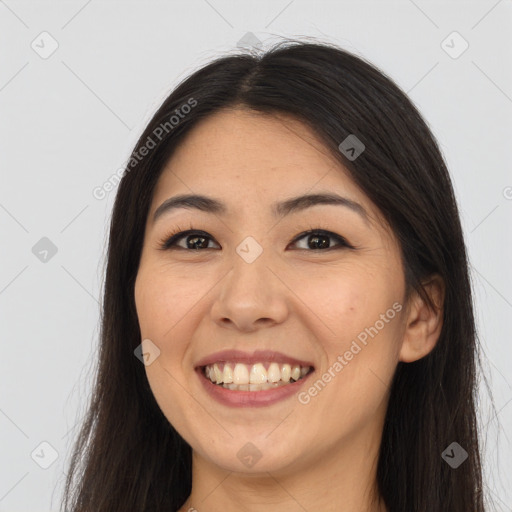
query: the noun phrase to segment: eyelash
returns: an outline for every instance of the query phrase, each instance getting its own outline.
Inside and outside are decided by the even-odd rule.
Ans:
[[[201,230],[194,229],[191,224],[189,230],[182,230],[182,228],[178,226],[159,241],[159,249],[163,251],[178,249],[190,252],[194,252],[202,250],[209,250],[213,248],[199,249],[192,249],[180,247],[176,247],[176,243],[182,238],[186,238],[188,236],[196,235],[213,240],[213,238],[207,233]],[[292,241],[292,243],[296,243],[303,238],[312,235],[319,235],[337,240],[338,244],[326,249],[298,249],[310,252],[326,252],[331,250],[347,248],[351,249],[355,249],[357,248],[348,243],[346,239],[340,235],[324,229],[310,227],[308,231],[303,232],[295,237]]]

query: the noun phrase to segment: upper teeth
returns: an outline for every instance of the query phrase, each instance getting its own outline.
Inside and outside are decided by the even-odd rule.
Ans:
[[[310,367],[302,367],[298,365],[272,363],[257,363],[252,365],[248,365],[241,363],[217,363],[205,366],[205,375],[214,383],[232,383],[237,385],[252,384],[276,383],[280,381],[284,382],[288,382],[292,379],[296,381],[305,376],[309,371]]]

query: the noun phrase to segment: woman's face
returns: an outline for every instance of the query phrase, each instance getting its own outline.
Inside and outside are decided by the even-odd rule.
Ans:
[[[145,349],[150,355],[145,367],[150,386],[164,415],[193,449],[196,459],[233,472],[286,474],[326,462],[342,453],[371,453],[378,446],[387,404],[389,385],[399,358],[405,325],[404,278],[398,245],[376,208],[306,126],[285,116],[268,116],[242,109],[219,112],[198,124],[172,156],[157,185],[147,221],[143,250],[135,287],[136,308]],[[161,211],[154,220],[155,211],[168,199],[187,194],[206,196],[223,206],[214,210],[208,201]],[[293,198],[318,194],[343,197],[336,205],[305,199],[286,205]],[[191,229],[203,232],[183,236],[165,250],[161,248],[170,233]],[[309,230],[324,230],[320,233],[302,234]]]

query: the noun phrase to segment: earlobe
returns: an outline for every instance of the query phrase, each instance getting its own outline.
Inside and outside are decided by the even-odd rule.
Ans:
[[[399,360],[403,362],[412,362],[420,359],[432,351],[438,340],[442,329],[444,304],[445,286],[441,276],[435,274],[422,284],[425,291],[431,300],[432,304],[431,306],[420,296],[418,292],[414,291],[410,299],[407,311],[406,323],[403,338],[402,346],[400,351]]]

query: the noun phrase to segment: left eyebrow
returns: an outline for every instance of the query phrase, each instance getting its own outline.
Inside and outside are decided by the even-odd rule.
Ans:
[[[367,222],[368,220],[368,214],[362,205],[350,199],[334,193],[319,193],[299,196],[295,197],[279,202],[274,203],[271,209],[274,217],[282,217],[318,205],[334,205],[348,208],[357,213]],[[217,199],[202,195],[192,194],[185,194],[172,197],[164,201],[156,210],[153,217],[153,224],[165,213],[182,208],[189,209],[195,209],[209,213],[223,215],[228,214],[228,208],[224,203]]]

